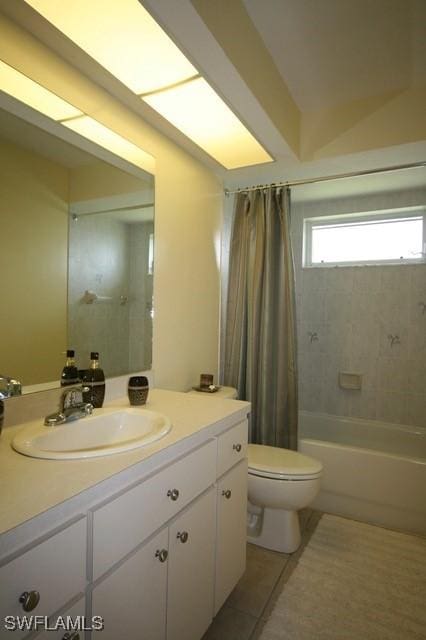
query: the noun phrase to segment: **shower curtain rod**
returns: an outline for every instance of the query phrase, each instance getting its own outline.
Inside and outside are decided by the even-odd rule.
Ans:
[[[409,169],[413,168],[426,167],[426,161],[419,162],[375,169],[338,174],[331,175],[312,178],[308,178],[303,180],[288,181],[259,185],[231,190],[225,188],[224,192],[226,196],[242,192],[253,191],[260,188],[277,187],[285,186],[289,187],[341,179],[355,177],[363,176]]]

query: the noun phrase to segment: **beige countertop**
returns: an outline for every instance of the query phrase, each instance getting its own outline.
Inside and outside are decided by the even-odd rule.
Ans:
[[[231,426],[246,417],[250,409],[250,404],[246,402],[154,389],[150,393],[145,408],[165,414],[172,421],[172,429],[164,438],[149,445],[123,453],[89,459],[69,460],[42,460],[21,455],[12,449],[11,442],[18,431],[31,423],[4,428],[0,438],[0,534],[7,532],[45,512],[120,473],[136,467],[139,474],[165,464],[169,455],[180,455],[189,444],[195,446],[206,436],[214,436],[216,431]],[[129,406],[127,398],[109,403],[110,407]]]

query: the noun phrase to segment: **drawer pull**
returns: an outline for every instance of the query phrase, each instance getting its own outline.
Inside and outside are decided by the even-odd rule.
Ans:
[[[179,539],[182,543],[186,543],[188,539],[189,535],[187,531],[182,531],[184,532],[178,532],[177,535],[177,539]]]
[[[62,640],[80,640],[80,634],[76,631],[74,631],[70,633],[68,632],[66,632],[62,638]]]
[[[226,499],[230,499],[232,494],[231,490],[229,489],[227,490],[223,490],[222,493],[222,497],[223,495]]]
[[[175,489],[171,489],[173,490],[168,490],[167,495],[172,501],[176,501],[178,499],[179,495],[179,490]]]
[[[22,605],[23,610],[27,612],[32,611],[38,604],[40,600],[40,595],[38,591],[34,590],[30,591],[26,591],[21,594],[19,601]]]
[[[159,559],[160,562],[164,563],[167,559],[168,555],[168,551],[165,549],[160,549],[162,550],[157,550],[155,554],[155,557]]]
[[[233,450],[234,450],[239,453],[240,451],[241,453],[242,446],[239,442],[238,444],[234,444],[233,446]]]

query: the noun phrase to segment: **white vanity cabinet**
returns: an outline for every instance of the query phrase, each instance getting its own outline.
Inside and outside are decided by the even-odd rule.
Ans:
[[[200,640],[213,618],[244,572],[246,555],[247,453],[247,421],[244,420],[97,509],[93,513],[93,575],[98,579],[92,594],[92,614],[105,617],[105,630],[92,634],[104,640],[112,640],[118,637],[139,637],[145,640]],[[126,558],[114,571],[109,567],[121,557]]]
[[[86,636],[85,628],[89,627],[91,622],[86,620],[85,615],[85,597],[81,597],[78,601],[56,616],[49,618],[49,623],[50,629],[46,629],[30,640],[85,640]],[[67,625],[67,619],[73,621],[74,629],[65,630],[63,625]]]
[[[84,593],[86,586],[86,518],[82,517],[32,545],[9,559],[4,560],[0,569],[0,638],[11,637],[11,632],[4,627],[7,616],[15,617],[49,616],[63,607],[80,593]],[[28,635],[28,631],[16,629],[12,634],[14,638],[21,638]]]
[[[217,488],[216,552],[216,565],[214,611],[215,616],[243,574],[246,566],[246,532],[247,510],[247,460],[242,460],[239,464],[229,471],[218,481]]]
[[[212,488],[172,522],[169,529],[169,565],[167,603],[167,640],[199,640],[207,629],[213,618],[214,582],[215,566],[215,513],[216,491]]]
[[[216,439],[210,439],[209,441],[173,462],[107,503],[93,511],[93,580],[97,579],[107,570],[178,513],[198,495],[215,483],[216,475]]]
[[[118,638],[150,640],[200,640],[220,607],[244,571],[246,544],[247,434],[246,407],[222,422],[220,418],[200,428],[193,437],[183,438],[160,453],[127,468],[78,496],[78,508],[61,503],[57,512],[48,513],[49,527],[39,529],[51,532],[39,537],[24,521],[18,552],[12,544],[8,555],[0,559],[0,617],[30,615],[49,616],[49,622],[68,616],[90,627],[94,617],[103,617],[104,630],[67,630],[49,631],[39,627],[38,632],[14,631],[13,637],[18,639],[30,636],[35,639],[112,640]],[[12,635],[2,624],[0,628],[0,640]]]
[[[214,615],[216,614],[227,598],[244,572],[246,563],[246,544],[247,494],[247,421],[243,421],[221,435],[218,439],[218,469],[217,496],[216,537],[216,561],[215,582]]]
[[[129,557],[118,568],[105,578],[92,591],[92,614],[101,616],[104,620],[104,630],[92,632],[93,639],[114,640],[118,638],[143,638],[147,640],[165,638],[167,574],[168,538],[168,529],[164,528]]]
[[[215,509],[215,492],[212,488],[198,498],[167,526],[158,532],[93,589],[92,598],[92,614],[104,617],[105,630],[93,633],[92,637],[107,640],[114,640],[119,637],[154,640],[199,640],[211,622],[213,614],[214,575]]]

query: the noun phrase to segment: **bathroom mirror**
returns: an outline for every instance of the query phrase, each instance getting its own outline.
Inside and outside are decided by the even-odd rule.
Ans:
[[[154,178],[143,172],[136,178],[137,171],[126,172],[0,109],[0,373],[21,380],[24,393],[58,385],[67,349],[75,349],[78,368],[88,367],[90,351],[99,351],[101,365],[108,377],[149,369],[152,357],[154,214]]]

